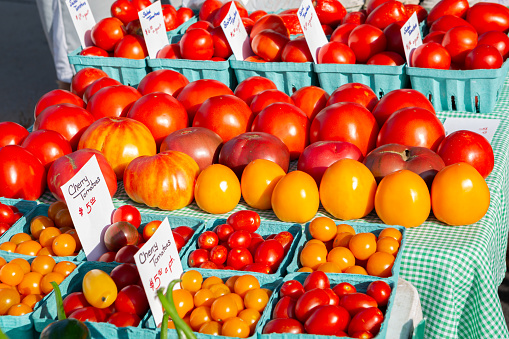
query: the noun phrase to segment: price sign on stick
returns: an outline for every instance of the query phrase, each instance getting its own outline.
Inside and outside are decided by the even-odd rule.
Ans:
[[[157,57],[157,53],[165,46],[169,44],[165,26],[161,3],[160,1],[156,1],[151,5],[142,10],[138,13],[145,41],[150,58],[153,59]]]
[[[253,54],[250,43],[250,40],[237,8],[233,0],[230,4],[230,8],[227,14],[221,23],[221,27],[232,50],[234,55],[237,60],[244,60]]]
[[[422,45],[422,39],[420,31],[416,11],[412,15],[402,27],[400,30],[406,58],[407,64],[410,65],[410,60],[412,51],[416,48]]]
[[[115,208],[112,201],[107,185],[101,171],[95,155],[66,183],[60,187],[62,191],[77,233],[80,239],[88,261],[93,261],[98,259],[101,255],[107,251],[103,241],[103,234],[105,230],[111,223],[111,215]]]
[[[491,143],[494,135],[500,123],[500,119],[492,119],[470,118],[447,118],[444,123],[444,127],[447,135],[460,130],[466,130],[470,131],[475,132],[482,135]]]
[[[317,15],[312,3],[311,0],[303,0],[298,10],[297,15],[305,37],[308,46],[310,50],[312,56],[315,63],[317,63],[317,58],[318,52],[328,41]]]
[[[89,5],[87,0],[66,0],[65,2],[67,6],[80,41],[82,47],[85,48],[93,45],[91,38],[91,30],[96,23]]]
[[[167,218],[166,217],[159,227],[146,243],[141,247],[134,257],[142,282],[156,325],[160,326],[163,316],[162,305],[157,296],[157,290],[161,288],[167,289],[168,285],[172,280],[180,278],[183,270],[171,228]],[[179,288],[177,284],[174,288]]]

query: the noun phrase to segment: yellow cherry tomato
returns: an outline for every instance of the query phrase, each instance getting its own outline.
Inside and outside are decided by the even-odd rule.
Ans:
[[[311,268],[311,269],[315,270],[322,264],[326,262],[327,254],[327,250],[325,246],[318,244],[309,244],[303,248],[300,254],[300,262],[302,266]]]
[[[254,208],[264,210],[271,209],[271,199],[274,188],[281,178],[285,176],[285,172],[279,165],[272,161],[264,159],[257,159],[250,162],[244,169],[241,180],[241,189],[244,200],[248,205]]]
[[[317,213],[319,206],[319,192],[315,180],[309,174],[297,170],[287,174],[279,181],[274,189],[271,200],[272,207],[274,212],[281,221],[303,223],[312,219]]]
[[[203,278],[200,272],[199,272],[195,270],[190,270],[182,274],[181,279],[181,288],[182,288],[191,292],[198,292],[202,287]]]
[[[377,186],[375,178],[368,168],[363,164],[355,160],[349,159],[341,159],[329,167],[324,174],[320,186],[320,199],[324,209],[338,219],[346,220],[362,218],[371,212],[374,206],[374,199]]]
[[[213,164],[204,169],[198,176],[195,186],[195,200],[198,206],[203,210],[209,213],[216,214],[221,214],[226,213],[234,209],[240,201],[241,195],[241,190],[239,180],[233,171],[229,168],[220,164]]]
[[[483,177],[470,165],[466,163],[457,163],[444,168],[436,175],[431,188],[431,203],[434,215],[439,220],[449,225],[466,225],[474,223],[480,220],[486,213],[490,204],[490,191]]]
[[[332,240],[336,236],[337,232],[337,227],[334,221],[327,217],[317,217],[310,222],[308,227],[310,233],[313,238],[326,242]]]
[[[115,283],[109,275],[103,271],[98,269],[93,269],[86,273],[82,282],[82,287],[84,295],[90,305],[99,308],[107,308],[115,302],[117,295],[117,288]]]

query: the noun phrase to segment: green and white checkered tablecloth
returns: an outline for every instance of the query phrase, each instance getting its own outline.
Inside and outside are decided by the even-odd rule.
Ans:
[[[491,203],[487,215],[476,224],[458,227],[447,226],[430,217],[423,225],[407,230],[407,245],[404,251],[401,269],[401,277],[412,283],[419,292],[424,315],[427,319],[426,330],[426,338],[509,338],[497,291],[504,277],[506,269],[506,254],[509,215],[508,203],[509,195],[509,83],[508,78],[494,112],[490,114],[483,114],[464,112],[439,112],[438,116],[443,120],[448,117],[495,118],[503,120],[493,139],[492,144],[495,154],[495,167],[492,173],[487,179],[491,192]],[[185,208],[170,212],[153,209],[133,202],[126,195],[121,182],[114,198],[115,207],[125,204],[136,205],[141,211],[166,215],[177,215],[197,217],[207,219],[226,217],[235,211],[251,208],[242,201],[232,212],[224,215],[212,215],[201,211],[195,203]],[[263,219],[277,220],[273,211],[258,211]],[[55,199],[47,192],[40,198],[40,202],[51,203]],[[364,221],[382,223],[373,211]],[[318,215],[330,215],[321,208]]]

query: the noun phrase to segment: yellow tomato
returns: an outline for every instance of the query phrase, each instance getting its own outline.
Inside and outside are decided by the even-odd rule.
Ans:
[[[84,295],[89,304],[98,308],[105,308],[111,305],[115,302],[117,295],[117,288],[115,283],[109,275],[103,271],[98,269],[93,269],[88,272],[85,275],[82,282],[82,287]]]
[[[474,223],[481,219],[487,211],[490,204],[490,191],[484,179],[471,165],[464,163],[458,163],[443,168],[436,176],[432,184],[431,193],[431,203],[434,215],[439,220],[450,225],[465,225]]]
[[[424,180],[417,174],[408,170],[401,170],[392,173],[384,177],[380,183],[376,192],[375,199],[375,208],[376,212],[382,221],[389,225],[401,225],[407,227],[413,227],[421,225],[429,216],[431,206],[429,190]]]
[[[195,186],[195,199],[198,206],[205,211],[214,214],[221,214],[226,213],[234,209],[240,201],[241,191],[239,180],[233,171],[229,168],[220,164],[215,164],[209,166],[202,171],[198,177]]]
[[[336,162],[328,168],[325,172],[320,185],[320,199],[324,208],[335,217],[339,219],[346,220],[361,218],[372,212],[377,183],[373,175],[365,165],[355,160],[349,159],[343,159]]]
[[[319,192],[315,180],[309,174],[297,170],[287,174],[279,181],[274,189],[271,200],[273,211],[281,221],[302,223],[307,222],[315,216],[319,207]]]
[[[242,196],[247,204],[252,207],[257,209],[266,210],[271,208],[271,196],[276,185],[282,177],[286,174],[282,168],[279,165],[272,161],[264,159],[257,159],[250,162],[245,168],[242,174],[241,185]]]

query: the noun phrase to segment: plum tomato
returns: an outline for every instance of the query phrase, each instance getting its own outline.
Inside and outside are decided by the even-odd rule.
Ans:
[[[283,296],[277,303],[273,310],[272,314],[272,318],[276,319],[281,318],[295,318],[295,306],[297,299],[289,296]]]
[[[319,271],[315,271],[308,275],[304,282],[303,286],[305,291],[308,291],[316,288],[323,289],[329,288],[330,286],[329,280],[327,276],[324,272]]]
[[[301,322],[295,319],[285,318],[281,318],[275,319],[269,321],[265,326],[263,330],[263,334],[278,333],[283,333],[300,334],[305,333],[304,327]]]
[[[289,280],[285,282],[281,286],[280,290],[279,295],[281,298],[288,296],[294,299],[298,299],[303,293],[304,295],[305,290],[303,286],[299,281],[295,280]]]
[[[339,296],[338,297],[342,298],[343,296],[347,294],[356,293],[357,291],[355,287],[351,284],[346,282],[343,282],[338,284],[332,289],[335,294]]]
[[[379,307],[375,299],[368,295],[363,293],[351,293],[343,296],[340,301],[339,305],[345,308],[349,312],[352,317],[360,311],[367,308],[374,307]]]
[[[311,334],[326,335],[335,335],[339,331],[345,331],[350,321],[350,316],[347,310],[343,307],[331,305],[324,305],[326,306],[317,307],[312,313],[306,321],[304,325],[307,333]]]
[[[278,268],[284,257],[284,251],[283,247],[280,242],[274,239],[270,239],[263,242],[259,244],[255,252],[254,262],[266,264],[271,268],[271,272],[275,272]]]
[[[290,248],[294,238],[292,234],[290,232],[286,231],[282,231],[275,236],[274,239],[281,243],[282,247],[283,245],[284,253],[286,254]]]
[[[329,305],[330,299],[328,295],[324,290],[317,288],[310,290],[305,292],[297,301],[295,307],[295,314],[297,319],[302,322],[305,322],[313,312],[315,309],[321,306]]]
[[[225,246],[219,245],[217,245],[211,249],[209,256],[210,256],[210,261],[217,265],[221,265],[225,263],[227,259],[228,250]]]
[[[361,331],[366,331],[374,335],[377,335],[379,331],[384,318],[382,312],[376,307],[371,307],[360,311],[352,318],[348,327],[348,332],[351,336],[354,333]]]
[[[248,210],[244,210],[233,213],[229,216],[227,220],[227,224],[231,226],[235,231],[244,230],[250,233],[255,232],[259,228],[261,221],[259,214],[257,212]]]

